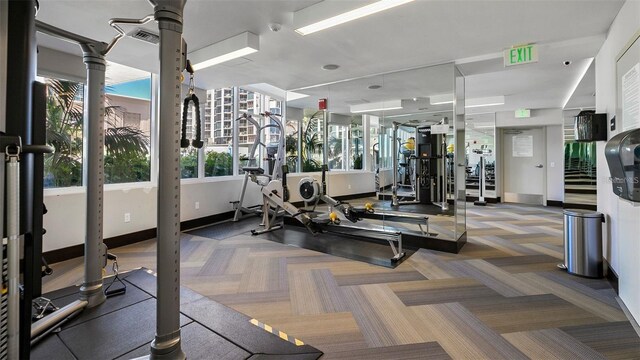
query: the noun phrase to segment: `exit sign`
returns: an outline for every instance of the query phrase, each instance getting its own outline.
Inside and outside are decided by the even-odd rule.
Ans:
[[[519,109],[515,111],[515,117],[518,118],[529,118],[530,116],[530,110],[528,109]]]
[[[510,66],[531,63],[538,61],[538,50],[537,45],[533,44],[529,44],[527,45],[515,46],[511,48],[504,51],[504,66]]]

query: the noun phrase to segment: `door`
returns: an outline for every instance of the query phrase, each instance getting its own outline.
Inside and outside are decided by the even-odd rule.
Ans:
[[[535,128],[531,129],[503,129],[503,157],[504,201],[509,202],[544,205],[546,198],[545,194],[546,180],[546,171],[544,167],[546,156],[546,141],[543,128]]]

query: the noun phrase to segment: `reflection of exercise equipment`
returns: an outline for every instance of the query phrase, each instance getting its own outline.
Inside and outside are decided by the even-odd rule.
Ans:
[[[487,202],[484,200],[484,196],[487,190],[486,184],[486,180],[485,167],[486,160],[483,152],[480,155],[480,161],[478,165],[480,166],[480,185],[479,183],[480,192],[478,198],[478,200],[473,202],[473,205],[482,206],[487,206]]]
[[[380,179],[379,175],[380,165],[379,144],[380,143],[374,143],[372,147],[374,162],[375,160],[375,187],[376,191],[382,191],[382,189],[380,189]]]
[[[243,206],[247,186],[249,180],[261,186],[265,186],[272,180],[276,180],[282,178],[282,169],[285,153],[284,128],[279,115],[266,112],[260,115],[264,117],[266,124],[262,125],[250,114],[245,113],[235,121],[246,120],[254,126],[256,130],[256,134],[255,139],[249,151],[247,165],[241,168],[245,172],[240,196],[238,201],[233,202],[235,209],[233,221],[238,221],[243,214],[256,214],[260,212],[260,207],[256,208],[248,208]],[[261,140],[261,136],[264,131],[269,136],[269,131],[273,128],[277,129],[279,140],[277,143],[268,143],[265,145]],[[258,163],[256,156],[259,146],[265,147],[266,155],[262,168]],[[268,213],[262,215],[268,217]]]
[[[431,134],[431,126],[415,126],[416,131],[415,146],[416,151],[414,157],[415,184],[414,188],[415,192],[415,199],[411,201],[401,201],[398,195],[398,191],[400,187],[397,174],[395,171],[392,187],[392,206],[396,206],[410,204],[435,204],[440,206],[444,210],[448,210],[447,195],[446,197],[448,182],[447,169],[448,163],[446,153],[447,153],[446,134]],[[393,152],[394,154],[394,168],[398,169],[399,167],[397,144],[395,142]],[[393,122],[393,137],[397,139],[397,133],[400,123]]]
[[[301,209],[290,203],[287,181],[288,166],[282,165],[282,179],[274,179],[262,187],[263,201],[263,212],[273,214],[264,218],[263,229],[251,231],[255,235],[261,234],[283,228],[282,222],[276,222],[280,208],[298,223],[304,226],[313,234],[319,234],[325,232],[333,232],[353,236],[375,238],[379,240],[386,240],[389,244],[393,253],[392,261],[396,261],[404,256],[402,245],[402,237],[404,233],[416,236],[428,236],[428,218],[420,215],[407,215],[395,213],[376,213],[370,203],[361,208],[356,208],[347,203],[334,199],[327,194],[326,173],[329,167],[323,164],[322,171],[322,179],[320,185],[315,179],[308,177],[302,178],[298,184],[298,193],[305,203],[314,205],[311,210]],[[365,218],[418,224],[420,232],[359,222]],[[321,200],[332,208],[328,213],[318,213],[314,211]]]

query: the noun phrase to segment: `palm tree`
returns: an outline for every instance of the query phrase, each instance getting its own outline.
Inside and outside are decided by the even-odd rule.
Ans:
[[[313,154],[320,152],[321,153],[323,148],[323,144],[320,139],[321,134],[319,134],[318,127],[321,120],[316,116],[321,112],[319,111],[310,116],[306,126],[303,130],[303,142],[301,150],[302,164],[302,172],[321,171],[321,165],[319,162],[312,158]]]
[[[84,116],[83,111],[83,84],[55,79],[47,79],[47,122],[46,127],[47,143],[55,148],[55,152],[45,157],[45,185],[51,187],[78,186],[82,181],[82,128]],[[144,164],[148,167],[149,137],[139,129],[128,126],[118,126],[118,122],[122,109],[117,106],[105,106],[105,119],[107,126],[105,133],[105,172],[107,176],[107,182],[115,182],[148,180],[149,174],[145,179],[144,172],[149,173]],[[113,170],[120,169],[116,175],[109,178],[109,166]]]

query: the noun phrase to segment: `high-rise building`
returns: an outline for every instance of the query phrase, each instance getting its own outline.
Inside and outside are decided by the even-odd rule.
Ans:
[[[203,125],[203,136],[207,146],[214,146],[227,145],[232,142],[234,117],[234,113],[233,88],[224,88],[208,91],[204,114]],[[281,114],[281,102],[270,98],[269,96],[239,88],[238,92],[239,96],[238,104],[239,106],[238,113],[258,114],[267,109],[271,112],[277,114]],[[251,144],[255,141],[256,133],[255,127],[245,119],[238,120],[238,145],[242,146]]]

